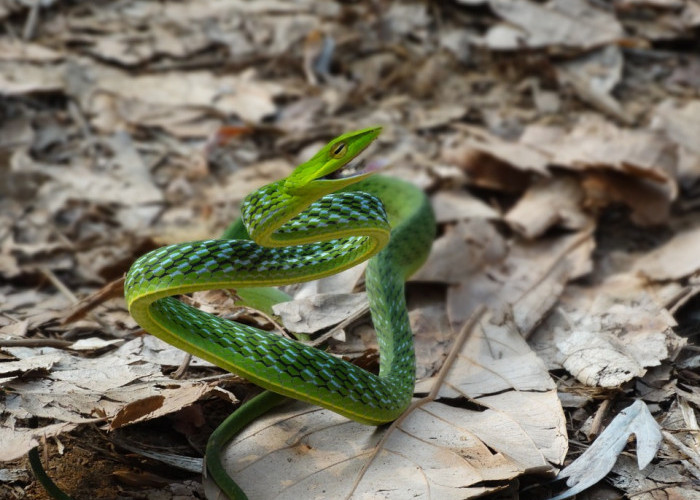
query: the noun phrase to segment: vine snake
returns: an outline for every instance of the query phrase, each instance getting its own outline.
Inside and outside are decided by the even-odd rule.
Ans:
[[[377,425],[395,420],[408,406],[412,398],[415,375],[415,355],[404,293],[404,281],[425,261],[435,235],[435,219],[424,192],[406,182],[374,174],[373,169],[360,170],[350,162],[377,138],[382,128],[374,127],[339,135],[306,162],[295,168],[288,177],[263,187],[247,196],[241,205],[241,218],[227,229],[222,239],[176,244],[157,249],[137,259],[127,274],[124,293],[130,313],[143,329],[169,343],[247,379],[268,390],[242,406],[213,433],[207,448],[207,469],[222,490],[233,498],[244,498],[244,494],[222,468],[219,454],[222,445],[253,419],[287,396],[319,405],[363,424]],[[322,351],[258,329],[210,315],[180,301],[172,296],[208,289],[235,289],[247,304],[265,310],[285,296],[266,287],[308,281],[335,274],[369,258],[365,280],[371,315],[378,336],[380,367],[378,376]]]

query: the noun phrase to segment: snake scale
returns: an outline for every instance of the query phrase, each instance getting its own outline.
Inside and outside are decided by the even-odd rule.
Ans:
[[[176,244],[157,249],[137,259],[126,276],[125,295],[129,311],[143,329],[169,343],[243,377],[276,394],[314,403],[364,424],[377,425],[394,420],[408,407],[412,397],[415,375],[415,354],[405,299],[404,282],[425,261],[435,235],[435,220],[425,193],[405,181],[378,175],[371,169],[358,169],[353,160],[378,137],[381,127],[372,127],[338,136],[307,161],[295,168],[287,178],[272,183],[248,195],[241,206],[241,218],[229,228],[221,239]],[[262,308],[280,296],[262,287],[320,279],[351,267],[369,258],[365,282],[380,353],[380,368],[378,376],[325,352],[259,329],[220,318],[183,303],[174,296],[207,289],[237,289],[243,295],[250,288],[248,304]],[[279,396],[263,393],[233,414],[221,427],[224,432],[208,446],[207,465],[218,484],[223,471],[217,461],[220,445],[238,429],[279,400]],[[221,486],[231,497],[243,495],[232,481]]]

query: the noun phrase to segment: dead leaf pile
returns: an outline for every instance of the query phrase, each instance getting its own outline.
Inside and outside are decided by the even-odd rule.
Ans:
[[[286,174],[336,134],[370,125],[385,127],[370,156],[387,165],[386,174],[405,179],[427,191],[440,229],[428,261],[406,286],[418,360],[415,405],[395,424],[377,429],[353,423],[326,410],[295,403],[275,409],[236,437],[226,450],[226,467],[252,498],[472,498],[483,495],[530,499],[565,498],[590,487],[593,495],[620,494],[639,499],[696,498],[700,472],[698,346],[700,293],[700,57],[690,49],[699,43],[700,8],[695,0],[627,0],[606,4],[582,0],[464,0],[440,2],[176,1],[125,0],[110,2],[0,2],[0,101],[0,459],[0,497],[48,498],[27,473],[26,452],[40,444],[47,454],[47,472],[75,498],[94,498],[102,487],[114,494],[115,477],[123,496],[158,498],[197,496],[205,436],[254,389],[200,359],[191,360],[185,379],[171,376],[184,354],[141,332],[125,309],[121,279],[137,256],[166,243],[217,237],[236,216],[244,195]],[[234,306],[231,292],[202,293],[186,299],[213,312],[297,337],[374,370],[377,345],[363,288],[363,265],[336,276],[284,289],[293,298],[264,315]],[[112,477],[83,466],[76,452],[87,453],[111,471]],[[205,481],[206,496],[217,499],[216,485]],[[144,435],[163,438],[153,448]]]

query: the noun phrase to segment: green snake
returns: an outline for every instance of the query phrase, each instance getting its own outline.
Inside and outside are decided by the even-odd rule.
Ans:
[[[435,220],[425,193],[407,182],[374,174],[375,169],[359,169],[351,161],[377,138],[382,128],[374,127],[344,134],[334,139],[284,179],[272,183],[246,196],[241,207],[241,218],[227,229],[222,239],[176,244],[157,249],[139,258],[127,272],[124,295],[131,315],[144,330],[175,346],[245,378],[268,390],[236,410],[214,433],[207,448],[207,468],[219,486],[231,497],[243,497],[242,492],[223,470],[219,455],[221,446],[251,420],[287,396],[321,406],[364,424],[377,425],[395,420],[411,403],[415,377],[415,356],[404,291],[404,281],[426,260],[435,234]],[[286,296],[267,287],[312,280],[335,274],[370,258],[364,279],[372,318],[377,334],[380,354],[379,375],[375,375],[330,354],[263,330],[213,316],[183,303],[173,296],[207,289],[235,289],[247,304],[266,310]]]

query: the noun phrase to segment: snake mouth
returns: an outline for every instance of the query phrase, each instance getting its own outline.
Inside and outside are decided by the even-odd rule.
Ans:
[[[367,162],[363,159],[353,159],[353,160],[344,165],[340,168],[320,178],[323,180],[336,180],[354,177],[364,173],[364,167]]]
[[[340,180],[373,173],[382,169],[386,166],[387,162],[383,160],[376,159],[369,161],[365,159],[354,159],[341,168],[330,173],[318,179],[321,180]]]

